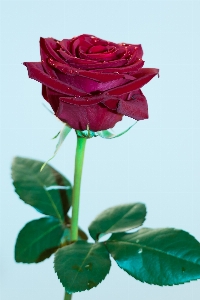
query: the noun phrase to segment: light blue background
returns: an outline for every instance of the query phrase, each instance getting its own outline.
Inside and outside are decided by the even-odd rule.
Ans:
[[[200,1],[110,1],[7,1],[1,1],[1,19],[2,23],[1,52],[1,179],[1,287],[0,294],[2,300],[27,299],[47,300],[63,299],[63,288],[53,270],[53,257],[37,265],[15,264],[14,259],[14,247],[16,236],[25,223],[42,215],[19,200],[13,189],[10,177],[10,167],[12,158],[17,155],[46,161],[53,153],[56,141],[50,139],[62,128],[62,123],[50,114],[42,105],[44,101],[41,95],[41,84],[28,78],[27,71],[21,62],[28,61],[39,61],[39,37],[69,38],[84,33],[92,34],[114,42],[141,43],[144,50],[145,67],[156,67],[160,69],[160,78],[155,78],[142,89],[149,102],[149,120],[141,121],[128,133],[120,138],[109,141],[98,138],[93,138],[87,142],[81,194],[80,221],[81,227],[86,230],[93,217],[103,210],[113,205],[138,201],[146,203],[148,211],[145,227],[172,227],[184,229],[200,240],[200,183],[200,155],[199,136],[200,126],[199,69],[200,65],[199,54],[199,23]],[[112,268],[108,277],[96,288],[88,292],[78,293],[73,296],[73,300],[127,299],[148,300],[198,300],[200,292],[200,281],[174,287],[160,287],[143,284],[130,277],[116,266],[116,262],[112,261]],[[52,162],[53,166],[63,173],[72,181],[75,145],[75,135],[71,133],[56,157]],[[126,128],[133,121],[125,120],[118,125],[118,129]]]

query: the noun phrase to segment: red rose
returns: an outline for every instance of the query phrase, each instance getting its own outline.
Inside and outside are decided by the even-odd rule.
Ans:
[[[49,102],[57,117],[64,122],[73,128],[79,130],[86,130],[88,125],[90,130],[97,131],[108,129],[113,127],[117,122],[121,120],[123,115],[139,120],[148,119],[148,108],[146,99],[140,89],[158,73],[158,69],[152,68],[142,68],[144,63],[142,59],[143,52],[141,45],[134,45],[122,43],[118,44],[106,41],[90,35],[84,34],[77,37],[60,41],[50,38],[40,38],[40,44],[41,62],[25,62],[24,64],[28,70],[29,77],[42,83],[42,94],[45,100]]]

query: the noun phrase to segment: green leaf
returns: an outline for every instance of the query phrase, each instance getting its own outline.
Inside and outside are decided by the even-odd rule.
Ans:
[[[59,139],[57,144],[56,147],[55,151],[52,157],[49,159],[42,165],[41,170],[42,171],[48,162],[54,158],[60,148],[66,137],[68,135],[72,128],[70,127],[66,124],[65,124],[63,128],[54,138],[56,138],[59,134]]]
[[[109,272],[111,264],[108,251],[102,243],[90,244],[83,241],[79,241],[75,243],[64,247],[60,249],[56,252],[55,257],[54,267],[58,277],[68,293],[73,293],[88,290],[92,288],[97,286],[106,276]]]
[[[89,228],[89,232],[91,236],[94,240],[98,240],[99,236],[100,235],[109,233],[120,232],[128,231],[129,230],[138,227],[142,225],[145,219],[146,213],[146,208],[144,204],[140,203],[134,203],[132,204],[128,204],[115,206],[108,209],[107,209],[97,216],[95,220],[90,224]]]
[[[12,177],[16,192],[23,201],[28,204],[40,211],[40,212],[63,220],[66,213],[69,209],[71,205],[72,188],[70,182],[66,178],[53,168],[47,165],[44,171],[40,173],[40,169],[43,163],[39,161],[20,157],[16,157],[13,161],[12,166]]]
[[[122,132],[118,134],[114,134],[112,131],[106,130],[98,131],[97,134],[101,137],[107,139],[111,139],[116,138],[121,136],[130,130],[137,122],[137,121],[125,130]]]
[[[36,263],[41,261],[47,258],[59,248],[60,242],[62,236],[64,231],[64,227],[62,225],[58,220],[51,217],[47,217],[35,220],[34,220],[26,224],[20,232],[17,238],[15,249],[15,258],[16,262],[31,263]]]
[[[126,271],[127,273],[140,281],[162,286],[167,285],[174,285],[186,283],[192,280],[196,280],[200,278],[200,243],[195,238],[185,231],[173,229],[174,228],[154,229],[145,228],[133,233],[123,233],[113,234],[110,240],[106,242],[106,245],[108,250],[116,261],[120,268]]]

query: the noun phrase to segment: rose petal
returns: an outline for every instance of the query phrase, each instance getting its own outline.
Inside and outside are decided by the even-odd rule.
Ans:
[[[82,130],[80,131],[86,130],[89,125],[89,130],[96,131],[105,130],[114,127],[114,125],[122,119],[122,115],[120,114],[115,113],[104,107],[101,107],[99,104],[90,106],[82,106],[70,104],[60,101],[59,107],[57,113],[56,111],[56,116],[61,120],[66,123],[71,127],[77,130]]]
[[[109,91],[106,92],[107,95],[115,96],[120,95],[131,92],[131,91],[139,89],[151,80],[154,76],[158,74],[159,70],[157,69],[141,69],[144,70],[139,73],[139,74],[137,79],[132,82],[125,84],[125,85],[114,88]],[[136,75],[137,74],[133,75],[136,76]]]
[[[63,73],[72,76],[77,75],[92,79],[99,82],[106,82],[116,80],[121,78],[125,78],[130,80],[134,80],[136,78],[132,76],[124,74],[119,74],[118,72],[106,73],[101,73],[101,70],[98,72],[84,70],[80,70],[72,67],[67,63],[64,64],[57,62],[51,58],[49,58],[48,61],[50,65],[58,70]]]
[[[46,89],[48,100],[47,100],[51,106],[54,112],[55,114],[57,110],[59,105],[59,99],[63,94],[57,92],[47,87]]]
[[[70,56],[71,54],[70,50],[71,52],[70,46],[71,48],[71,39],[63,39],[63,40],[59,42],[60,47],[63,49],[60,49],[61,50],[66,51]]]
[[[56,72],[49,66],[47,61],[49,58],[49,54],[45,44],[45,39],[41,38],[40,41],[40,52],[42,65],[46,73],[51,77],[57,78]]]
[[[147,101],[145,97],[139,89],[132,97],[134,99],[126,101],[120,100],[118,104],[117,112],[127,116],[136,119],[134,120],[139,120],[148,119],[148,106]]]
[[[101,82],[88,78],[84,76],[81,76],[77,74],[73,76],[59,72],[58,74],[57,72],[58,77],[61,82],[65,82],[70,86],[74,86],[72,87],[79,89],[77,90],[85,91],[85,94],[94,93],[98,94],[98,93],[106,91],[118,86],[120,86],[125,84],[130,81],[129,80],[122,78],[121,78],[114,80],[105,82]]]
[[[127,66],[123,66],[117,69],[115,68],[96,69],[95,72],[110,73],[114,72],[117,73],[122,74],[126,73],[135,74],[140,69],[141,69],[144,64],[144,61],[140,60],[136,61],[134,64]]]
[[[29,77],[37,81],[38,81],[48,87],[49,87],[54,90],[67,95],[79,96],[83,96],[87,94],[86,93],[79,90],[74,87],[72,87],[69,85],[56,79],[52,78],[44,72],[44,71],[40,62],[26,62],[22,63],[27,67]]]
[[[117,59],[117,55],[118,51],[116,50],[115,52],[107,53],[96,53],[94,54],[82,53],[82,58],[84,59],[95,60],[101,62],[107,61],[111,61],[115,59]]]
[[[62,57],[66,60],[69,65],[78,69],[90,70],[95,69],[101,69],[103,70],[107,68],[112,68],[121,67],[127,64],[127,59],[121,59],[113,61],[106,62],[97,62],[90,60],[83,59],[76,57],[74,57],[65,52],[61,49],[60,49],[56,52],[59,52]]]
[[[56,40],[55,40],[52,38],[42,38],[41,36],[40,40],[40,44],[43,45],[44,43],[48,52],[47,54],[48,54],[58,61],[63,63],[65,62],[56,52],[58,48],[58,44],[57,44]],[[59,44],[59,41],[58,42]]]
[[[117,102],[120,100],[117,98],[109,96],[105,96],[104,94],[101,95],[85,97],[60,97],[60,100],[67,103],[76,105],[87,106],[97,104],[101,102],[105,103],[105,102],[109,101],[113,101]]]
[[[49,102],[47,94],[46,86],[42,84],[42,95],[44,99],[48,102]]]

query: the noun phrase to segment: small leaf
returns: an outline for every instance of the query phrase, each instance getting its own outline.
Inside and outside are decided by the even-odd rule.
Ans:
[[[100,234],[104,234],[118,232],[123,232],[138,227],[142,225],[145,219],[146,213],[146,208],[144,204],[140,203],[135,203],[131,204],[128,204],[115,206],[108,209],[107,209],[97,216],[95,220],[90,224],[89,228],[89,232],[91,236],[94,240],[98,240]]]
[[[108,130],[104,130],[100,131],[97,132],[100,137],[107,139],[111,139],[119,137],[129,131],[137,122],[137,121],[125,130],[122,132],[118,134],[115,134]]]
[[[60,131],[58,143],[57,143],[55,151],[52,157],[46,162],[42,165],[41,170],[42,171],[48,162],[54,158],[60,148],[66,137],[68,135],[72,128],[65,124],[62,130]]]
[[[116,261],[119,267],[126,271],[127,273],[140,281],[162,286],[167,285],[174,285],[186,283],[192,280],[196,280],[200,278],[200,243],[192,236],[188,233],[184,231],[171,228],[155,229],[143,228],[136,232],[132,233],[123,233],[113,234],[110,240],[106,241],[106,245],[108,250]]]
[[[59,248],[60,242],[62,236],[64,231],[64,227],[62,225],[58,220],[53,218],[46,217],[40,219],[34,220],[26,224],[20,232],[17,238],[15,249],[15,258],[16,262],[31,263],[36,263],[41,261],[47,258]]]
[[[54,267],[58,277],[68,293],[73,293],[88,290],[92,288],[97,286],[106,276],[109,272],[111,264],[108,251],[102,243],[90,244],[83,241],[79,241],[68,246],[63,247],[56,252],[55,257]]]
[[[13,161],[12,166],[12,174],[13,184],[15,187],[15,191],[24,202],[32,206],[41,212],[47,215],[53,216],[59,219],[63,220],[65,215],[69,209],[71,205],[72,189],[70,182],[61,174],[53,168],[51,166],[47,165],[44,171],[40,173],[40,169],[43,163],[39,161],[20,157],[16,157]],[[56,187],[61,186],[67,188],[63,190],[58,188],[54,189],[55,185]]]

